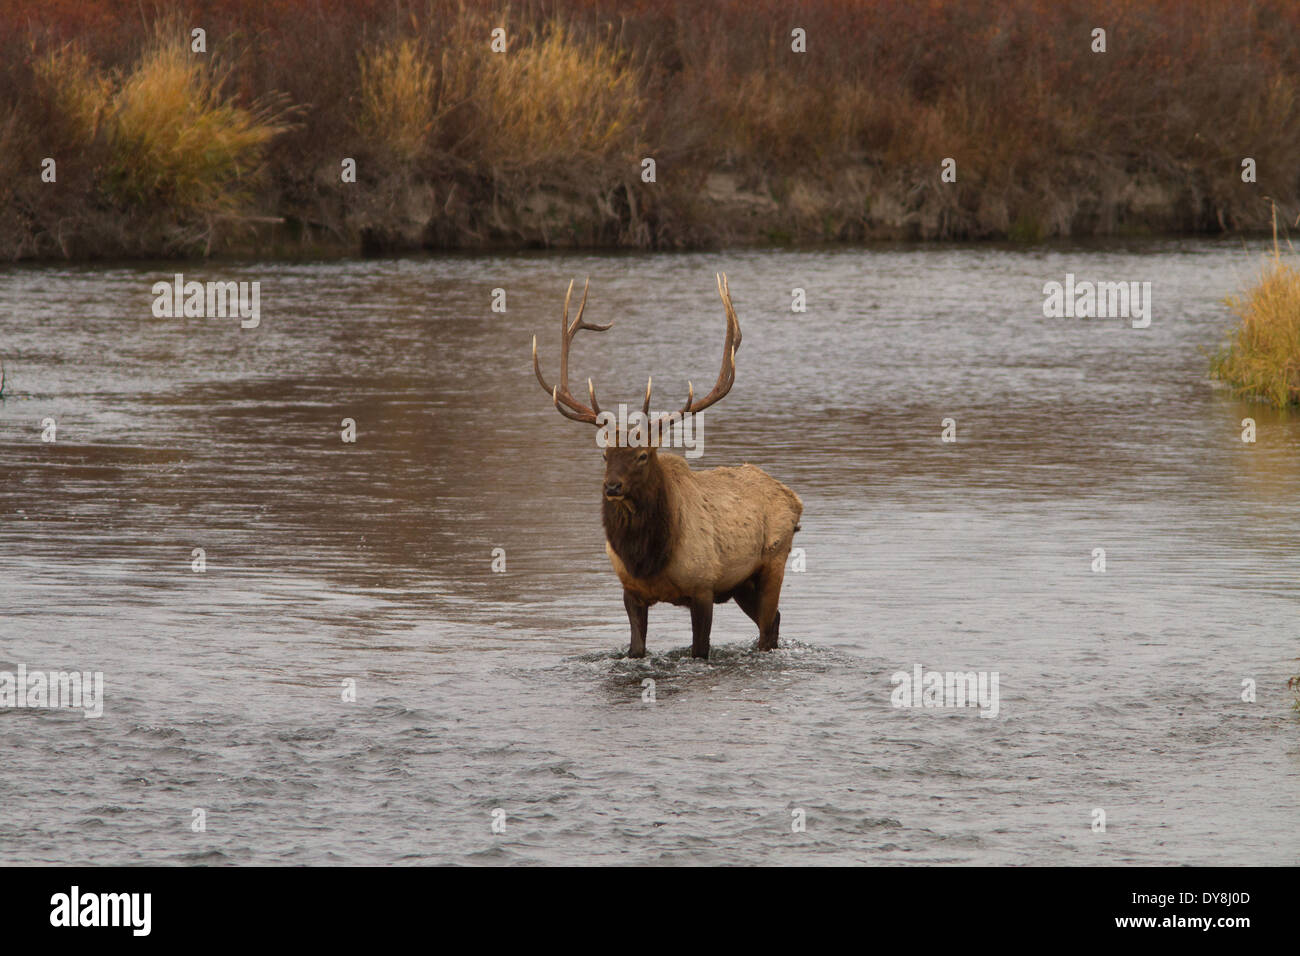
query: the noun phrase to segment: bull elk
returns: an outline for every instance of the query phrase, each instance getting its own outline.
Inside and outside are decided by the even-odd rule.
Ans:
[[[622,584],[624,603],[631,624],[630,658],[645,656],[649,606],[662,602],[690,608],[693,658],[708,658],[714,605],[733,599],[759,627],[758,649],[771,650],[778,646],[780,615],[778,605],[786,563],[802,512],[802,502],[792,490],[751,464],[692,472],[684,457],[658,454],[657,441],[620,431],[605,447],[602,516],[608,557]],[[578,330],[605,331],[612,326],[583,322],[589,278],[575,318],[568,321],[573,281],[565,297],[561,331],[560,375],[558,385],[548,385],[538,365],[536,336],[532,344],[534,373],[556,408],[565,418],[603,427],[593,382],[588,378],[588,405],[569,392],[568,367],[570,345]],[[697,414],[726,396],[735,381],[735,355],[741,343],[741,332],[725,275],[718,275],[717,288],[726,311],[727,327],[720,373],[712,390],[697,401],[692,384],[679,417]],[[659,415],[649,433],[656,436],[676,415]],[[649,422],[652,376],[647,384],[641,418]],[[606,411],[604,425],[614,416]]]

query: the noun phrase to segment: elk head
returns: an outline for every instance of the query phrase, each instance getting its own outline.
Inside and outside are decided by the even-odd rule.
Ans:
[[[655,493],[659,480],[656,440],[639,441],[623,432],[616,432],[614,441],[605,447],[605,474],[603,488],[606,500],[621,503],[630,511],[636,510],[636,503]],[[561,332],[560,377],[558,386],[548,385],[541,372],[538,361],[536,335],[532,341],[533,366],[538,382],[551,397],[556,408],[565,418],[602,427],[615,423],[613,413],[600,411],[592,378],[588,379],[588,403],[584,404],[572,395],[568,381],[569,346],[579,330],[606,331],[613,324],[597,325],[582,321],[590,282],[588,278],[575,319],[569,322],[569,306],[573,289],[572,280],[565,297]],[[695,399],[693,384],[688,382],[688,399],[679,412],[662,414],[654,423],[650,419],[652,376],[647,383],[641,414],[647,427],[642,433],[657,437],[664,424],[704,410],[724,397],[735,383],[735,355],[741,343],[741,329],[731,300],[726,275],[717,274],[717,287],[726,312],[727,325],[721,368],[713,389],[701,399]]]

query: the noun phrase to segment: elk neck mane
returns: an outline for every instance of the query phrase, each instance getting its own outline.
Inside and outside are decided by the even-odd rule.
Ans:
[[[606,539],[629,573],[640,579],[650,578],[662,571],[668,564],[672,551],[671,518],[668,501],[667,475],[661,463],[652,459],[652,470],[645,485],[635,500],[629,499],[630,510],[625,502],[602,499],[602,520]]]

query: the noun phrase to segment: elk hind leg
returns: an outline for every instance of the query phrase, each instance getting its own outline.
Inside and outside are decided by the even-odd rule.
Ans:
[[[777,648],[779,639],[780,613],[778,607],[785,569],[785,554],[773,558],[764,568],[759,578],[758,591],[758,616],[756,620],[760,630],[758,646],[760,650],[772,650]]]
[[[757,625],[760,619],[760,603],[758,583],[760,574],[756,574],[736,588],[732,595],[740,609]]]

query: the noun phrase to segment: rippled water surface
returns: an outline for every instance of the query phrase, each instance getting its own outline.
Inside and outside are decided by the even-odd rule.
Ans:
[[[103,671],[105,714],[0,708],[0,863],[1298,863],[1300,727],[1285,685],[1300,649],[1300,419],[1236,400],[1206,380],[1206,357],[1230,323],[1221,299],[1250,278],[1261,249],[1226,242],[1094,246],[851,249],[674,255],[461,257],[322,263],[7,269],[0,272],[0,347],[9,375],[0,411],[0,669]],[[702,467],[754,461],[802,495],[806,571],[786,574],[780,651],[753,651],[754,628],[732,603],[716,610],[711,661],[691,661],[686,611],[652,608],[648,660],[626,659],[627,622],[599,529],[600,457],[588,428],[560,419],[531,376],[529,338],[538,332],[545,372],[555,376],[560,305],[569,278],[592,275],[589,318],[615,327],[574,344],[574,383],[593,375],[606,402],[636,399],[651,371],[664,408],[716,375],[725,321],[712,282],[725,269],[745,334],[734,392],[707,415]],[[1043,283],[1066,276],[1153,282],[1154,320],[1144,331],[1119,320],[1043,319]],[[182,268],[187,278],[260,280],[262,323],[153,317],[151,285]],[[1000,712],[893,708],[890,675],[914,667],[999,673]],[[807,289],[808,312],[791,313],[792,288]],[[1257,420],[1258,442],[1240,441],[1245,416]],[[955,419],[958,442],[940,442],[942,419]],[[356,420],[356,444],[341,441],[342,419]],[[57,421],[57,442],[42,442],[43,419]],[[1094,548],[1106,549],[1106,573],[1092,571]],[[193,548],[205,549],[206,572],[191,570]],[[491,311],[495,288],[505,289],[507,312]]]

